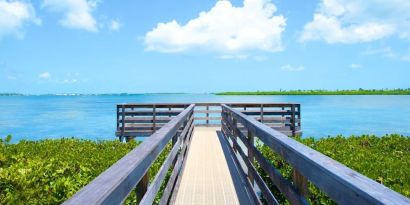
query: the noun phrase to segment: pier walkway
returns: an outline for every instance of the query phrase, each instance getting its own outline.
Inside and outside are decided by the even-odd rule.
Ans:
[[[175,204],[200,204],[204,205],[221,204],[237,205],[238,204],[252,204],[251,198],[249,197],[248,190],[245,189],[246,185],[243,178],[240,177],[239,170],[229,152],[229,146],[220,131],[220,128],[210,127],[199,127],[195,128],[187,158],[186,163],[181,175],[181,182],[176,193],[176,197]]]
[[[301,134],[301,112],[300,105],[295,103],[200,103],[184,104],[117,104],[117,125],[116,134],[121,141],[128,141],[138,137],[146,137],[143,142],[63,203],[67,205],[90,204],[123,204],[126,200],[135,201],[139,204],[185,204],[189,205],[228,204],[264,204],[275,205],[287,202],[292,205],[309,204],[309,186],[315,186],[337,204],[362,204],[366,205],[377,204],[406,205],[410,204],[410,199],[382,185],[322,154],[298,142],[294,137]],[[280,167],[275,167],[271,157],[281,158]],[[284,176],[281,167],[285,166],[288,174]],[[152,172],[154,164],[158,171]],[[264,145],[264,153],[260,150]],[[266,150],[270,153],[268,158]]]

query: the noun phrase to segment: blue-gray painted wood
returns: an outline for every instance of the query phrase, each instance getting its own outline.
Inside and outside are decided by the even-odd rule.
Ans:
[[[247,128],[266,145],[281,156],[286,161],[331,198],[339,204],[344,204],[348,205],[353,204],[377,204],[406,205],[410,204],[410,199],[382,185],[351,169],[332,159],[273,129],[240,112],[225,105],[221,105],[240,123]]]
[[[304,205],[308,204],[307,200],[302,196],[300,195],[292,184],[282,176],[280,172],[265,158],[263,156],[258,149],[250,144],[250,143],[245,137],[243,133],[239,131],[238,127],[233,127],[232,123],[229,118],[225,117],[223,122],[223,129],[227,129],[228,126],[233,129],[235,129],[238,134],[239,132],[238,138],[243,142],[247,149],[252,151],[254,158],[259,164],[262,169],[267,173],[272,182],[278,189],[286,198],[292,205]]]
[[[193,111],[195,105],[192,104],[160,129],[149,138],[118,161],[83,188],[63,204],[67,205],[90,204],[121,204],[141,179],[167,144],[177,132],[180,127],[190,116]]]

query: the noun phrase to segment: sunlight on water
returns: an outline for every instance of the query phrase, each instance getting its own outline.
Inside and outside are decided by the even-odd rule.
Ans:
[[[340,134],[346,135],[359,134],[370,134],[383,135],[389,133],[397,133],[410,136],[410,96],[219,96],[208,94],[150,94],[148,95],[139,95],[125,96],[115,95],[109,96],[105,95],[99,96],[0,96],[0,137],[12,133],[14,142],[23,139],[35,140],[49,138],[69,137],[73,136],[90,139],[115,139],[115,122],[116,118],[115,105],[121,103],[133,103],[198,102],[292,102],[301,103],[303,136],[321,137]]]

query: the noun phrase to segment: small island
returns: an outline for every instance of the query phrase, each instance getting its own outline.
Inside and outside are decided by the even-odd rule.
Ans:
[[[224,92],[214,93],[217,95],[410,95],[410,88],[404,89],[360,89],[354,90],[325,90],[321,89],[315,90],[290,90],[268,91],[253,91],[255,92],[249,91],[236,91]]]

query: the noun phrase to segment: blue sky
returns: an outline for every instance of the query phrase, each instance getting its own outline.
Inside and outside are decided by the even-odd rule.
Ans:
[[[298,89],[410,88],[410,31],[410,0],[313,0],[299,1],[293,0],[197,1],[179,0],[128,1],[44,0],[0,0],[0,92],[37,93],[103,93],[192,92],[244,91],[265,90]]]

